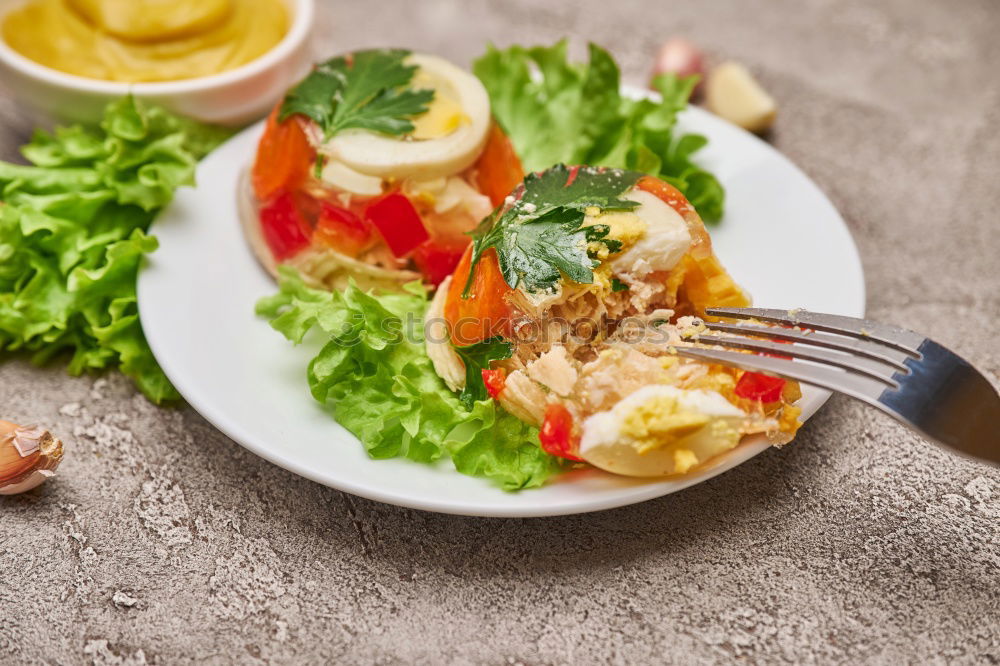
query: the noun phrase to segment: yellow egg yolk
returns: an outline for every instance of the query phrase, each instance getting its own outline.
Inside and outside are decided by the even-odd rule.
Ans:
[[[671,446],[679,446],[674,452],[675,473],[683,473],[698,463],[698,456],[684,445],[684,438],[703,431],[713,440],[726,442],[728,447],[734,446],[741,434],[724,420],[685,408],[672,396],[657,396],[645,402],[628,413],[622,421],[620,434],[631,439],[636,450],[640,455]]]
[[[605,238],[621,242],[621,247],[618,252],[624,251],[633,245],[645,235],[647,230],[647,225],[635,212],[625,211],[614,211],[602,213],[598,207],[590,207],[585,210],[586,217],[583,226],[606,225],[609,230]],[[591,241],[588,245],[588,250],[594,254],[599,260],[606,260],[611,254],[606,244],[599,241]]]
[[[707,415],[684,409],[675,398],[668,396],[657,396],[637,407],[627,414],[622,423],[621,433],[635,440],[640,453],[674,443],[679,439],[694,433],[708,424],[710,419]]]
[[[448,80],[422,68],[415,73],[408,87],[416,90],[429,89],[434,91],[434,97],[428,107],[427,111],[411,119],[414,129],[408,136],[415,140],[424,140],[440,138],[449,135],[461,126],[470,122],[461,105],[458,95],[453,86]]]

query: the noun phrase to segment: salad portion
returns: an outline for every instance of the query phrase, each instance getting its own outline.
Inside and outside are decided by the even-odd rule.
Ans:
[[[444,282],[434,298],[425,322],[427,351],[439,376],[469,405],[489,396],[522,421],[540,428],[540,446],[550,454],[628,476],[681,475],[736,446],[744,435],[766,432],[776,444],[789,441],[799,426],[799,409],[791,404],[801,396],[796,383],[677,356],[677,346],[712,343],[702,319],[706,306],[747,306],[750,300],[719,263],[700,217],[680,191],[662,179],[619,169],[557,166],[529,177],[503,204],[482,222],[455,273]]]
[[[280,262],[294,266],[311,285],[342,289],[350,276],[360,285],[394,288],[418,278],[434,286],[452,272],[470,240],[467,234],[523,179],[522,167],[505,133],[492,118],[488,92],[476,77],[440,57],[397,49],[357,51],[322,62],[286,96],[270,115],[240,201],[246,233],[259,259],[273,273]]]
[[[594,467],[625,476],[652,477],[689,473],[738,445],[744,435],[764,433],[776,444],[790,441],[799,426],[799,387],[792,382],[680,357],[677,347],[712,343],[703,321],[707,306],[746,306],[751,301],[718,261],[702,219],[716,222],[723,212],[724,193],[716,178],[693,160],[706,138],[676,131],[676,115],[684,109],[697,80],[664,73],[653,80],[659,97],[637,100],[621,94],[618,68],[607,52],[591,44],[588,63],[571,63],[561,41],[550,47],[492,49],[474,63],[475,77],[437,58],[396,50],[362,51],[321,63],[272,113],[244,189],[244,225],[262,263],[278,276],[280,292],[258,303],[258,312],[293,343],[316,331],[325,343],[306,372],[312,395],[377,458],[404,457],[427,464],[447,457],[461,473],[487,478],[508,490],[539,486],[566,469]]]

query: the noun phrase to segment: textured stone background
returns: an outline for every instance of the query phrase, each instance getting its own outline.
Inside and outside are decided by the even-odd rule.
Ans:
[[[16,360],[0,365],[1,417],[47,424],[70,444],[59,480],[23,497],[0,500],[0,663],[433,663],[508,664],[754,661],[764,663],[999,663],[1000,648],[1000,471],[946,455],[872,411],[837,397],[805,427],[795,445],[768,453],[708,483],[660,500],[599,514],[540,520],[469,519],[416,512],[357,499],[301,479],[261,460],[218,434],[191,410],[156,410],[118,376],[67,378],[59,368],[36,369]],[[994,333],[1000,308],[1000,131],[1000,8],[994,0],[849,2],[818,0],[663,2],[629,0],[470,2],[325,2],[319,34],[326,52],[364,45],[406,45],[468,62],[486,42],[548,42],[564,35],[598,41],[615,51],[629,81],[642,82],[655,46],[668,34],[687,33],[719,56],[748,62],[783,105],[773,142],[820,183],[846,217],[864,256],[872,316],[918,329],[959,350],[997,380],[1000,355]],[[10,158],[32,124],[8,94],[0,98],[0,153]]]

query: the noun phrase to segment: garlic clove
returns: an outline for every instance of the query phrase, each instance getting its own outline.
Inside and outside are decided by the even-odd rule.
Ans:
[[[753,132],[762,132],[770,128],[774,121],[777,113],[777,106],[774,100],[762,87],[744,65],[730,61],[722,64],[710,71],[706,83],[706,103],[709,109],[721,117],[743,128]]]
[[[654,62],[652,77],[665,73],[673,73],[682,78],[697,74],[700,78],[694,93],[699,95],[704,85],[705,73],[705,57],[699,48],[691,42],[683,38],[672,38],[661,45]]]
[[[61,441],[53,436],[48,430],[35,426],[19,426],[11,422],[0,420],[0,495],[11,495],[21,493],[36,487],[53,475],[63,456],[63,446]]]

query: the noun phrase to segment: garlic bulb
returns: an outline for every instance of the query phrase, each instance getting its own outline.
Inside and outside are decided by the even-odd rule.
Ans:
[[[19,426],[11,422],[0,420],[0,495],[12,495],[24,492],[36,487],[53,475],[62,458],[63,450],[62,442],[45,429],[37,426]]]

